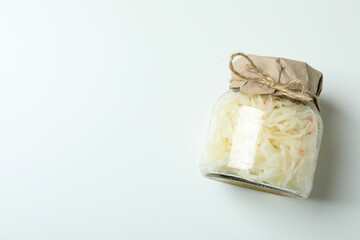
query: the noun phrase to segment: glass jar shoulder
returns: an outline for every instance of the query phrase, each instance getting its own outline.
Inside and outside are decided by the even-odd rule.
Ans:
[[[213,109],[214,113],[217,112],[222,112],[225,114],[231,114],[243,107],[254,108],[261,111],[269,117],[274,120],[281,115],[281,118],[276,120],[283,120],[290,117],[296,117],[302,119],[307,119],[313,122],[316,121],[320,128],[322,129],[323,125],[321,117],[319,113],[315,107],[309,104],[298,103],[283,97],[267,94],[259,95],[261,94],[242,94],[239,90],[235,89],[230,89],[219,97]],[[266,120],[266,116],[264,119]]]

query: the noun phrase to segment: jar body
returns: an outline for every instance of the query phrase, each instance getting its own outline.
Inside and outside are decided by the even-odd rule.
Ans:
[[[249,95],[240,93],[240,91],[231,89],[220,97],[215,105],[212,116],[200,167],[204,176],[217,180],[238,185],[249,188],[299,198],[307,198],[311,192],[321,140],[323,124],[318,111],[311,105],[305,105],[301,103],[297,103],[282,97],[271,95]]]

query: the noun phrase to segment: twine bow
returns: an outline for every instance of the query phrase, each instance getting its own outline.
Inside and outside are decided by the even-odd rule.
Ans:
[[[259,83],[268,87],[276,90],[282,92],[282,94],[290,98],[302,101],[308,101],[317,100],[318,96],[306,90],[305,84],[302,80],[295,79],[291,81],[286,84],[278,83],[273,79],[266,73],[260,71],[249,57],[243,53],[239,52],[231,55],[229,65],[230,70],[237,76],[242,79],[231,79],[231,81],[238,81],[245,80]],[[234,58],[238,56],[242,56],[250,63],[246,65],[247,70],[255,73],[260,77],[247,77],[241,74],[234,69],[233,62]],[[300,90],[297,86],[301,86]],[[307,93],[311,97],[306,96]]]

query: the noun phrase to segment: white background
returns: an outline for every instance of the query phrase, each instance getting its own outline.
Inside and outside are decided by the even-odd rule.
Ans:
[[[360,84],[359,57],[360,53],[360,18],[358,1],[168,1],[0,1],[0,240],[85,239],[355,239],[360,239],[360,158],[360,102],[359,98]],[[203,178],[198,169],[212,107],[219,95],[227,90],[230,73],[228,69],[228,56],[237,51],[268,56],[277,56],[305,61],[324,73],[324,86],[321,98],[322,114],[325,130],[313,192],[310,198],[302,201],[244,189]]]

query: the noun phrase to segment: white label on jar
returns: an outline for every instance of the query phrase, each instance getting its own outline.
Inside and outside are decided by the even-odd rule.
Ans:
[[[237,119],[235,129],[233,136],[232,148],[230,154],[230,160],[227,166],[232,168],[243,169],[248,169],[253,167],[255,159],[255,153],[257,142],[258,134],[261,128],[262,124],[262,117],[264,112],[256,108],[247,106],[243,106],[239,108],[237,115]]]

